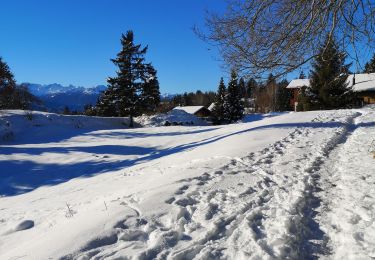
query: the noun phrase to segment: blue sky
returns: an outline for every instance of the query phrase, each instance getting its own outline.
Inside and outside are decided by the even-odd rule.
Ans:
[[[106,83],[106,77],[114,75],[116,69],[110,61],[120,49],[120,35],[130,29],[134,31],[136,43],[149,44],[149,50],[146,57],[157,69],[162,93],[180,93],[185,91],[206,90],[216,90],[220,77],[227,74],[221,67],[220,57],[214,49],[196,37],[192,30],[193,25],[204,25],[205,10],[223,11],[225,7],[224,0],[90,0],[4,0],[1,4],[0,29],[0,54],[9,65],[15,75],[17,82],[28,82],[45,84],[56,83],[67,85],[93,86]]]

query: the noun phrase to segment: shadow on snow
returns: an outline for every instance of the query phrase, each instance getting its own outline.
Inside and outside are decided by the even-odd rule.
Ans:
[[[14,160],[0,161],[0,196],[13,196],[29,192],[39,187],[46,185],[56,185],[78,177],[88,177],[107,172],[114,171],[170,155],[190,150],[200,146],[216,142],[232,136],[239,135],[248,132],[265,129],[286,128],[336,128],[347,124],[335,122],[320,123],[316,122],[310,122],[308,123],[293,123],[265,125],[246,129],[228,134],[216,136],[202,140],[165,149],[154,147],[125,146],[117,145],[62,147],[28,148],[22,148],[7,146],[0,147],[0,155],[4,154],[9,155],[17,153],[21,153],[27,156],[37,156],[45,152],[66,154],[72,151],[76,152],[93,153],[93,160],[69,164],[47,163],[38,163],[28,160]],[[114,155],[135,155],[139,157],[133,159],[111,161],[107,158],[98,156],[98,154]],[[199,133],[214,130],[217,128],[211,128],[202,130],[189,132],[185,134]],[[375,122],[370,123],[363,123],[354,127],[366,127],[375,126]],[[154,134],[149,135],[145,133],[142,137],[151,136],[158,136]],[[161,134],[167,136],[167,132]],[[177,133],[183,135],[184,133]]]

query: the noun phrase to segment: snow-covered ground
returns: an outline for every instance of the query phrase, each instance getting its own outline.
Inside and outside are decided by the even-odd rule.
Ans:
[[[0,227],[0,259],[203,259],[312,259],[316,258],[339,259],[373,259],[375,255],[375,159],[372,154],[372,142],[375,138],[375,106],[354,110],[320,111],[249,116],[243,123],[221,126],[178,126],[125,129],[126,120],[62,116],[35,112],[31,121],[19,111],[3,112],[0,116]],[[160,119],[142,118],[140,122],[159,123]]]

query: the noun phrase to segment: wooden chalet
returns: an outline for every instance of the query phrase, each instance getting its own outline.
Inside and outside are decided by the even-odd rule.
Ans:
[[[375,73],[365,73],[361,74],[350,74],[347,79],[348,87],[352,87],[353,91],[356,92],[360,102],[364,105],[369,104],[375,104]],[[302,88],[310,88],[310,83],[309,79],[293,79],[286,88],[292,90],[292,97],[290,101],[290,105],[296,110],[298,103],[297,99],[300,92]]]

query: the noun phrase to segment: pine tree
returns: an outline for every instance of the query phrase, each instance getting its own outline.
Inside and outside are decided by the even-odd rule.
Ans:
[[[289,85],[288,81],[285,79],[278,83],[277,84],[276,103],[276,111],[287,111],[291,109],[290,105],[291,93],[286,87]]]
[[[226,120],[231,123],[231,122],[235,122],[243,118],[244,108],[243,103],[241,99],[241,92],[239,88],[238,83],[237,73],[233,70],[232,69],[230,83],[229,81],[227,92],[225,105],[226,113]]]
[[[13,105],[14,102],[13,97],[14,99],[13,94],[15,90],[16,86],[16,81],[15,83],[14,77],[8,66],[2,59],[2,57],[0,57],[0,109],[7,109],[14,108]]]
[[[372,59],[368,62],[365,64],[365,68],[364,73],[375,73],[375,54],[374,52]]]
[[[307,102],[310,103],[313,109],[332,109],[343,108],[353,102],[353,93],[346,83],[350,64],[345,64],[346,54],[345,54],[339,50],[334,40],[329,40],[328,36],[327,39],[328,43],[320,48],[318,55],[313,63],[313,68],[311,72],[310,85],[311,86],[306,94]]]
[[[257,81],[253,78],[250,78],[247,82],[246,86],[247,96],[248,97],[250,98],[254,96],[254,93],[258,86],[258,85]]]
[[[146,75],[145,73],[146,78],[143,80],[145,81],[143,85],[142,86],[142,91],[141,98],[143,106],[143,113],[154,113],[160,102],[160,96],[159,83],[157,77],[157,73],[153,66],[149,65],[146,69]]]
[[[114,112],[114,116],[130,116],[130,121],[129,126],[133,128],[133,117],[139,115],[142,111],[143,106],[141,97],[143,84],[145,83],[147,68],[152,65],[145,63],[144,57],[147,51],[147,47],[141,48],[141,45],[134,45],[134,35],[132,31],[128,31],[126,35],[122,35],[121,42],[122,46],[122,50],[118,53],[116,58],[110,60],[118,67],[117,76],[115,77],[111,77],[107,80],[108,84],[108,90],[103,94],[108,96],[101,98],[101,102],[98,103],[99,111],[104,110],[110,113]],[[102,104],[106,106],[105,108],[100,107]]]
[[[238,82],[238,85],[240,92],[242,98],[247,98],[247,94],[245,80],[241,77]]]
[[[29,92],[27,86],[23,85],[17,85],[13,75],[8,66],[0,56],[0,109],[27,109],[31,107],[32,103],[41,103],[38,99]]]
[[[111,101],[116,99],[115,94],[114,92],[113,94],[112,88],[107,88],[99,97],[97,101],[97,103],[95,109],[98,116],[110,117],[111,116],[116,116],[117,114],[114,103],[114,102]]]
[[[226,111],[225,107],[226,95],[226,89],[223,78],[221,78],[220,81],[217,93],[215,99],[213,111],[212,110],[214,117],[214,123],[217,124],[221,124],[225,122],[226,118]]]
[[[27,86],[23,84],[19,85],[16,85],[16,87],[13,94],[13,107],[17,109],[23,109],[23,110],[31,108],[32,104],[39,104],[39,106],[42,102],[36,97],[30,93]]]

